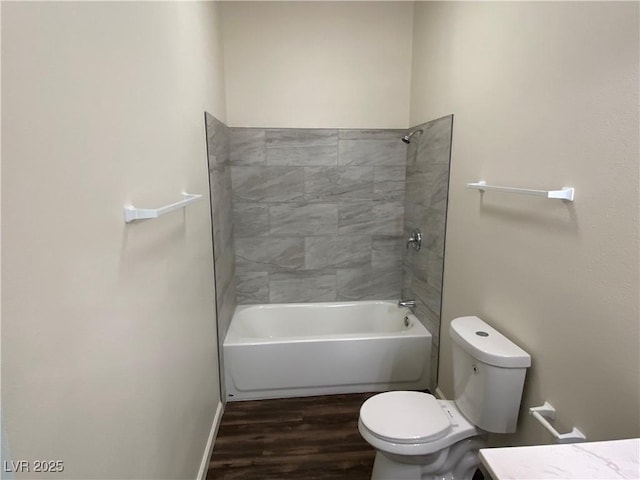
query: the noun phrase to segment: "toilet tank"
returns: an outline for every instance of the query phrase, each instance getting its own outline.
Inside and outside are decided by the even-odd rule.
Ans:
[[[450,335],[453,341],[453,362],[454,396],[455,403],[467,419],[483,430],[496,433],[515,433],[526,371],[531,363],[531,358],[526,352],[476,316],[455,318],[450,324]]]

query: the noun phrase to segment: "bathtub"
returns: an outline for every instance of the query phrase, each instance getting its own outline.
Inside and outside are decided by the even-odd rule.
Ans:
[[[224,366],[227,397],[229,401],[405,389],[426,389],[429,385],[431,334],[408,309],[390,301],[360,301],[298,304],[272,304],[237,306],[223,345]]]

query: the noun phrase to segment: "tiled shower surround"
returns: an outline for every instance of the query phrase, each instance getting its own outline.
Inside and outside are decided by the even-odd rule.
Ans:
[[[212,219],[212,234],[214,254],[214,270],[216,293],[216,310],[218,329],[219,352],[222,352],[222,344],[226,335],[232,316],[236,307],[235,278],[235,260],[234,245],[232,236],[231,183],[231,175],[228,127],[210,114],[205,112],[210,192]],[[222,391],[223,399],[225,395],[224,379],[221,378]],[[220,368],[223,372],[223,356],[219,355]]]
[[[406,183],[404,221],[404,237],[409,238],[411,231],[417,227],[423,235],[422,246],[418,252],[410,248],[405,251],[403,259],[402,290],[402,297],[416,299],[417,305],[414,313],[433,335],[433,343],[431,365],[431,380],[434,387],[437,379],[444,252],[445,232],[449,178],[453,114],[414,127],[410,130],[422,129],[424,133],[414,135],[408,149],[406,161]]]
[[[406,145],[400,141],[403,130],[271,129],[229,128],[237,299],[239,304],[303,302],[399,298],[401,289],[404,212]]]
[[[219,343],[221,347],[237,304],[303,302],[349,300],[413,298],[418,302],[414,313],[433,335],[431,374],[433,388],[437,378],[445,231],[453,116],[442,117],[409,130],[422,129],[425,133],[414,135],[409,146],[400,141],[406,130],[279,129],[230,128],[206,113],[210,179]],[[404,247],[411,231],[416,227],[422,231],[423,241],[419,252]]]

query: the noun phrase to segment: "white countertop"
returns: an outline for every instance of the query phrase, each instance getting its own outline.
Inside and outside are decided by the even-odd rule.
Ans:
[[[480,459],[494,480],[543,480],[560,479],[564,480],[575,479],[585,480],[590,479],[610,480],[615,479],[640,479],[640,438],[623,440],[534,446],[480,449]]]

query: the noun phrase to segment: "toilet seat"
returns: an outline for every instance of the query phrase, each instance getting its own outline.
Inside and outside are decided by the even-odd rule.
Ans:
[[[368,443],[378,450],[386,453],[406,456],[427,455],[446,448],[461,441],[484,433],[463,416],[453,401],[436,399],[432,395],[416,392],[387,392],[376,395],[365,401],[360,410],[358,425],[359,432]],[[416,410],[415,404],[422,405]]]
[[[425,393],[409,391],[394,391],[375,395],[364,402],[360,411],[360,420],[370,433],[381,440],[398,444],[416,444],[433,442],[446,436],[450,431],[452,427],[450,419],[434,396]]]

